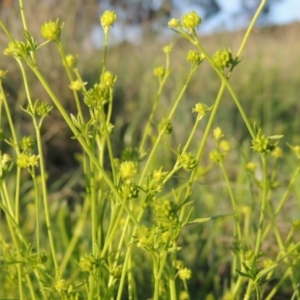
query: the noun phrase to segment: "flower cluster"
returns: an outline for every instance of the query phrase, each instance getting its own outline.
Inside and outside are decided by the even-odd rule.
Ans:
[[[58,292],[62,292],[63,290],[67,290],[67,286],[66,281],[65,279],[61,279],[57,280],[54,287],[55,287],[55,288]]]
[[[17,57],[19,58],[28,56],[31,50],[31,48],[29,44],[24,42],[18,41],[14,41],[9,43],[7,48],[4,51],[4,55],[10,56]]]
[[[6,75],[8,71],[6,71],[8,70],[4,71],[0,69],[0,81],[4,78],[5,78]]]
[[[105,28],[105,27],[109,27],[113,26],[116,20],[117,20],[117,16],[115,12],[107,10],[107,11],[103,12],[105,13],[100,17],[100,22],[102,27]]]
[[[160,66],[158,67],[157,67],[153,70],[153,74],[155,77],[162,78],[165,74],[166,71],[164,67]]]
[[[71,90],[75,91],[79,91],[87,84],[83,82],[82,81],[77,79],[77,80],[71,82],[70,86],[69,86]]]
[[[28,168],[26,169],[37,167],[38,165],[39,156],[33,154],[23,153],[22,153],[18,156],[17,161],[17,166],[20,168]]]
[[[184,169],[189,171],[193,169],[197,166],[197,162],[195,156],[191,153],[184,153],[180,155],[179,160],[180,163]]]
[[[170,121],[168,120],[170,119],[165,118],[159,123],[158,127],[159,131],[163,131],[165,134],[169,134],[172,133],[172,125]]]
[[[231,147],[230,143],[226,140],[222,139],[224,136],[224,134],[221,128],[219,127],[218,127],[214,129],[213,134],[218,148],[211,151],[209,156],[210,160],[214,163],[218,163],[222,162],[223,159],[231,149]]]
[[[189,31],[187,32],[190,33],[194,30],[194,29],[200,25],[202,20],[201,19],[198,14],[194,11],[192,11],[188,13],[183,15],[181,19],[172,18],[168,23],[169,28],[170,28],[178,32],[182,31],[183,32]]]
[[[175,266],[177,270],[178,268],[178,273],[177,273],[180,279],[182,280],[186,280],[190,279],[192,274],[191,270],[185,267],[184,266],[183,262],[181,260],[177,260]]]
[[[93,88],[89,89],[88,91],[84,93],[84,101],[88,107],[96,109],[102,108],[104,104],[106,104],[110,99],[111,94],[110,91],[109,87],[103,84],[95,84]]]
[[[230,50],[225,50],[225,49],[223,50],[218,50],[213,56],[213,62],[216,67],[222,69],[230,67],[233,63],[233,59]]]
[[[265,136],[262,132],[260,128],[256,136],[252,141],[252,147],[254,151],[265,155],[274,150],[276,147],[278,143],[279,142],[272,143],[270,137]]]
[[[192,112],[194,112],[198,113],[198,117],[197,115],[198,120],[201,120],[206,114],[210,109],[211,111],[211,106],[210,108],[205,104],[201,103],[197,103],[193,109],[192,108]]]
[[[194,11],[188,13],[183,15],[182,20],[182,26],[187,29],[191,30],[200,25],[201,21],[201,19],[198,14]]]
[[[25,151],[29,151],[33,149],[35,143],[34,139],[30,136],[26,136],[22,138],[20,142],[20,146],[21,150]]]
[[[85,254],[85,255],[80,257],[79,266],[82,272],[90,272],[90,273],[94,271],[99,265],[98,259],[92,254]]]
[[[53,106],[52,106],[46,102],[38,101],[37,102],[35,106],[35,111],[38,116],[43,117],[49,116],[51,113],[51,109],[52,111]]]
[[[177,209],[175,203],[167,199],[156,199],[154,202],[154,209],[156,218],[159,223],[169,223],[170,221],[173,222],[177,220],[177,213],[176,215]]]
[[[124,198],[129,199],[133,199],[138,197],[139,193],[139,189],[137,185],[135,183],[131,182],[128,184],[126,184],[126,183],[121,186],[120,190],[123,197]]]
[[[43,24],[41,30],[41,36],[47,40],[50,41],[55,41],[55,42],[59,41],[63,25],[59,25],[59,19],[55,20],[57,21],[50,21]]]
[[[71,68],[76,68],[78,60],[78,57],[77,57],[73,55],[70,54],[66,56],[66,62],[68,67]]]
[[[128,183],[130,183],[136,174],[137,172],[137,163],[133,161],[124,161],[126,162],[122,162],[120,166],[120,175],[123,180]]]
[[[187,61],[189,62],[193,65],[198,65],[204,60],[205,56],[201,53],[201,54],[196,50],[190,50],[187,55]]]
[[[117,79],[117,78],[118,77],[111,72],[107,71],[103,74],[102,83],[111,88],[113,87]]]

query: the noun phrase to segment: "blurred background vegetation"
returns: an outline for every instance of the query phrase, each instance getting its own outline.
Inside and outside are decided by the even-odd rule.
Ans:
[[[162,47],[170,42],[174,45],[171,57],[172,73],[161,100],[161,107],[155,117],[157,121],[162,119],[184,83],[187,75],[189,66],[185,58],[192,45],[174,35],[159,34],[160,30],[166,30],[169,17],[180,17],[172,15],[173,2],[163,0],[159,9],[152,11],[151,6],[146,6],[147,1],[111,1],[99,6],[98,1],[55,1],[25,0],[25,7],[29,32],[41,43],[40,29],[43,22],[58,18],[65,23],[61,39],[66,53],[77,54],[79,59],[79,69],[83,79],[90,86],[97,82],[101,71],[102,49],[93,47],[94,43],[92,33],[104,8],[116,9],[122,22],[126,25],[138,24],[143,30],[143,39],[131,43],[126,40],[112,45],[109,50],[108,61],[108,69],[118,76],[115,91],[113,122],[115,126],[113,137],[117,149],[121,149],[125,146],[137,146],[142,126],[147,119],[157,87],[157,80],[152,74],[154,67],[165,64]],[[283,134],[284,138],[281,142],[284,152],[288,150],[285,143],[300,144],[300,104],[299,100],[300,90],[300,60],[299,41],[300,23],[294,23],[289,25],[256,28],[250,38],[243,54],[243,59],[234,72],[230,80],[247,114],[252,121],[263,127],[267,135]],[[192,280],[192,287],[197,298],[206,295],[213,289],[221,293],[223,281],[229,271],[231,234],[225,235],[226,230],[231,231],[230,222],[225,226],[223,220],[201,226],[201,229],[182,235],[181,240],[182,245],[196,245],[187,248],[188,254],[183,251],[182,256],[188,259],[187,265],[202,270]],[[213,104],[221,82],[205,61],[197,72],[190,85],[178,113],[173,120],[173,134],[167,139],[168,146],[160,151],[160,159],[163,157],[166,164],[171,163],[169,147],[175,148],[185,140],[187,129],[191,128],[193,122],[192,107],[198,102]],[[246,176],[244,165],[250,159],[249,142],[249,135],[236,107],[229,94],[225,93],[215,125],[221,127],[237,152],[229,157],[231,177],[237,181],[236,189],[242,205],[249,200],[249,190],[238,185]],[[71,134],[58,112],[54,109],[51,117],[47,118],[44,127],[44,140],[50,179],[54,185],[53,190],[57,189],[57,179],[73,172],[77,168],[76,153],[80,151],[76,142],[71,139]],[[32,131],[29,119],[18,107],[26,105],[26,98],[18,66],[13,59],[2,55],[8,43],[8,38],[0,31],[0,68],[9,71],[4,82],[4,87],[8,95],[15,123],[22,135],[29,135]],[[54,44],[43,48],[38,52],[39,66],[64,105],[71,112],[75,113],[75,106],[67,77]],[[223,184],[213,170],[197,186],[194,192],[197,211],[201,216],[209,216],[218,212],[230,212],[228,197]],[[244,30],[238,30],[234,32],[221,32],[199,37],[211,56],[216,50],[230,47],[234,56],[244,36]],[[17,1],[1,0],[0,16],[15,39],[24,39]],[[45,101],[51,101],[32,73],[28,72],[33,98]],[[282,220],[282,224],[288,224],[300,208],[299,200],[295,196],[287,207],[287,218]],[[217,1],[203,1],[198,1],[206,10],[205,18],[208,18],[219,10]],[[284,172],[294,166],[291,161],[281,167],[285,170],[280,174],[285,181]],[[268,10],[274,1],[270,1],[264,13],[268,15]],[[198,136],[201,140],[201,128],[206,128],[204,123],[199,130]],[[63,193],[55,199],[66,199]],[[245,10],[251,11],[245,0]],[[68,183],[71,189],[76,180]],[[294,194],[300,196],[299,187]],[[263,250],[272,251],[270,245]],[[203,161],[204,167],[209,162]],[[70,198],[77,198],[71,193]]]

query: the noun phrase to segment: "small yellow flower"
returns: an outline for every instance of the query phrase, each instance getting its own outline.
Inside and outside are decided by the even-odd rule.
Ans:
[[[212,151],[211,151],[209,155],[210,160],[214,163],[220,163],[222,161],[223,157],[223,156],[220,152],[220,151],[216,149]]]
[[[100,20],[102,27],[109,27],[113,26],[116,20],[117,20],[117,16],[115,12],[113,11],[111,11],[107,10],[107,12],[106,10],[102,16],[101,16]]]
[[[283,153],[282,149],[283,148],[277,147],[272,151],[271,155],[276,158],[281,158],[283,155]]]
[[[152,176],[153,176],[153,180],[157,182],[162,180],[166,177],[168,173],[167,171],[165,172],[162,171],[163,167],[162,167],[158,170],[154,170]]]
[[[187,55],[187,61],[193,64],[194,65],[199,65],[204,59],[204,55],[199,53],[197,50],[190,50]]]
[[[168,23],[168,27],[173,28],[175,28],[179,26],[179,20],[174,18],[172,18]]]
[[[68,67],[73,68],[71,67],[75,68],[77,64],[78,58],[73,55],[70,54],[66,56],[66,60]]]
[[[213,55],[213,59],[214,65],[218,68],[222,69],[230,67],[232,65],[233,61],[232,55],[230,51],[231,50],[224,50],[219,50]]]
[[[154,76],[161,78],[162,77],[165,75],[165,68],[161,66],[157,67],[156,67],[153,72]]]
[[[201,21],[201,19],[196,12],[192,11],[192,12],[185,14],[182,18],[182,23],[183,27],[189,30],[191,30],[200,25]]]
[[[137,164],[135,162],[131,161],[126,161],[122,163],[121,162],[120,169],[120,174],[123,179],[127,181],[131,181],[132,178],[136,175],[137,171]]]
[[[181,269],[178,271],[178,275],[181,280],[186,280],[190,279],[192,274],[191,270],[185,267],[186,268]]]
[[[167,55],[167,53],[171,53],[173,45],[171,44],[173,43],[169,44],[163,47],[163,53],[164,51]]]
[[[75,91],[80,91],[82,88],[86,83],[81,82],[83,81],[77,80],[76,81],[72,81],[69,87],[71,87],[69,88]]]
[[[193,109],[192,108],[192,112],[197,112],[198,114],[198,118],[199,120],[203,118],[209,110],[211,110],[211,108],[210,108],[205,104],[201,103],[197,103]]]
[[[219,143],[219,147],[220,151],[224,154],[226,154],[231,150],[231,146],[229,142],[226,140],[221,140]]]
[[[223,136],[224,138],[224,135],[221,128],[219,127],[218,127],[214,130],[213,134],[216,141],[220,140]]]
[[[49,41],[58,41],[60,37],[62,27],[63,26],[59,25],[59,19],[58,19],[54,22],[55,21],[50,21],[43,24],[42,26],[41,33],[42,37]]]
[[[251,171],[249,172],[254,172],[257,167],[257,164],[253,162],[248,162],[246,165],[246,170]]]
[[[117,79],[117,75],[116,77],[112,72],[106,71],[103,76],[103,82],[106,86],[111,87],[113,87]]]
[[[55,285],[55,289],[59,292],[63,291],[61,290],[66,290],[67,288],[66,280],[64,279],[59,279],[61,280],[57,280]]]

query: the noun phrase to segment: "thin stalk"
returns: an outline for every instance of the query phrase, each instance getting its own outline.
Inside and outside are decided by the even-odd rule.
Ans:
[[[260,214],[259,223],[256,241],[253,259],[252,266],[252,270],[256,270],[257,263],[259,256],[259,252],[261,247],[262,241],[263,232],[263,228],[265,217],[267,201],[268,186],[267,167],[266,156],[261,154],[263,173],[263,187],[262,198]],[[244,298],[244,300],[249,300],[251,296],[253,285],[253,280],[249,280],[247,289],[246,294]]]
[[[161,130],[152,148],[146,163],[143,169],[143,171],[140,178],[139,185],[141,185],[148,169],[151,164],[153,157],[160,143],[161,139],[164,134],[164,130]],[[193,75],[197,68],[197,66],[196,66],[191,69],[191,70],[184,85],[181,90],[168,116],[168,120],[171,120],[183,96]]]

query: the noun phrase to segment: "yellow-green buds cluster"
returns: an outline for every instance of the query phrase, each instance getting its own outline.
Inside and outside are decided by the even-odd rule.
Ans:
[[[102,108],[104,104],[105,104],[110,101],[110,96],[111,96],[109,87],[103,84],[95,84],[93,88],[89,89],[88,91],[84,93],[84,101],[88,107],[96,109]]]
[[[163,131],[165,134],[169,134],[172,133],[172,125],[170,121],[168,120],[170,119],[165,118],[159,123],[158,127],[159,131]]]
[[[77,67],[78,57],[70,54],[66,56],[66,62],[68,67],[71,68],[75,68]]]
[[[21,58],[19,57],[24,57],[28,56],[31,50],[31,48],[29,44],[24,42],[18,41],[14,41],[9,43],[7,48],[4,51],[4,55],[16,57]]]
[[[275,158],[281,158],[283,156],[283,152],[282,148],[278,147],[274,147],[276,148],[272,151],[271,155]]]
[[[174,202],[171,201],[167,199],[157,200],[159,199],[155,200],[154,205],[155,215],[158,222],[163,222],[163,223],[172,221],[172,222],[177,220],[177,216],[176,212],[177,208]]]
[[[191,270],[185,267],[186,268],[183,268],[178,271],[178,275],[181,280],[186,280],[190,279],[192,274]]]
[[[220,127],[216,127],[218,128],[215,128],[213,134],[216,141],[218,141],[225,136],[224,135],[224,134],[221,128]]]
[[[180,24],[179,19],[173,18],[168,22],[168,27],[172,28],[176,28],[180,26]]]
[[[187,61],[189,62],[193,65],[199,65],[204,59],[205,58],[203,54],[201,54],[196,50],[190,50],[187,55]]]
[[[224,134],[221,128],[220,127],[216,127],[213,132],[214,138],[217,144],[217,149],[211,151],[209,156],[210,160],[214,163],[218,163],[222,162],[223,159],[231,149],[230,143],[226,140],[221,140],[224,136]]]
[[[181,22],[182,22],[182,26],[186,29],[190,30],[194,29],[194,28],[199,26],[201,22],[201,19],[198,14],[194,11],[188,13],[183,15]]]
[[[213,62],[216,67],[222,69],[230,67],[233,63],[234,62],[232,56],[231,51],[229,50],[225,50],[225,49],[223,50],[218,50],[213,56]]]
[[[35,111],[37,115],[41,117],[45,117],[51,114],[51,109],[52,111],[53,106],[52,106],[46,102],[38,101],[37,100],[35,107]]]
[[[124,161],[126,162],[122,162],[120,166],[120,175],[123,180],[128,183],[130,183],[136,174],[137,172],[137,163],[133,161]]]
[[[171,53],[173,45],[174,44],[169,44],[163,47],[163,52],[165,52],[167,54]]]
[[[274,150],[277,145],[278,142],[272,143],[270,137],[266,137],[262,132],[260,128],[256,136],[252,141],[252,147],[254,151],[265,155]]]
[[[38,165],[38,163],[39,157],[35,155],[26,153],[22,153],[18,156],[17,160],[17,164],[19,168],[28,168],[26,169],[37,167]]]
[[[162,78],[165,74],[166,71],[164,67],[160,66],[158,67],[157,67],[153,70],[153,74],[155,77]]]
[[[197,166],[197,162],[195,156],[191,153],[184,153],[180,155],[179,160],[180,163],[184,169],[189,171],[193,169]]]
[[[55,41],[55,42],[59,41],[63,25],[59,25],[59,19],[55,20],[57,21],[50,21],[43,24],[41,30],[41,36],[45,39],[49,41]]]
[[[76,91],[80,91],[86,84],[87,83],[80,81],[82,80],[77,79],[77,80],[71,82],[71,84],[69,86],[71,90]]]
[[[181,260],[177,260],[175,264],[175,266],[178,271],[178,275],[181,280],[186,280],[190,279],[192,274],[191,270],[185,267],[184,266],[183,262]]]
[[[90,273],[94,271],[99,265],[98,259],[92,254],[85,254],[85,255],[80,257],[79,266],[82,272],[90,272]]]
[[[107,86],[111,88],[113,87],[117,79],[117,76],[112,73],[113,72],[106,71],[103,75],[102,81],[101,82]]]
[[[58,292],[62,292],[63,290],[67,290],[67,284],[65,279],[60,279],[58,280],[57,280],[54,287],[55,287],[55,288]]]
[[[102,27],[105,28],[105,27],[109,27],[113,26],[116,20],[117,20],[117,16],[115,12],[107,10],[107,11],[103,12],[105,13],[100,17],[100,22]]]
[[[206,104],[201,103],[197,103],[193,109],[192,108],[192,112],[194,112],[198,113],[198,117],[197,115],[198,120],[201,120],[212,107],[209,108]]]
[[[20,147],[22,151],[31,151],[33,148],[35,144],[35,143],[34,139],[30,136],[26,136],[22,138],[20,142]]]
[[[153,195],[154,195],[158,193],[162,190],[163,186],[163,180],[165,179],[169,172],[165,171],[166,172],[161,171],[163,170],[163,167],[159,167],[161,168],[157,170],[154,170],[150,177],[150,179],[148,189],[150,193],[150,190]]]
[[[129,182],[131,183],[127,184],[126,183],[121,186],[120,190],[123,197],[124,198],[128,199],[132,199],[137,198],[139,193],[139,189],[137,185],[135,183]]]

